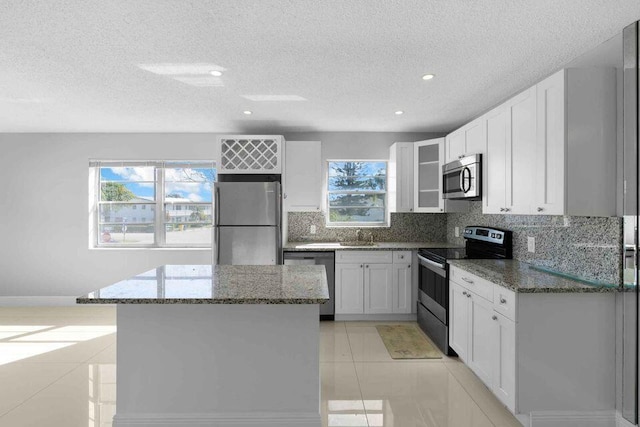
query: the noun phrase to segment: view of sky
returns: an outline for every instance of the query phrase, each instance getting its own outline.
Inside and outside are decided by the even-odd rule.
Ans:
[[[165,168],[165,198],[170,201],[172,195],[195,202],[212,202],[212,186],[215,179],[215,169],[199,168]],[[141,166],[139,167],[104,167],[100,169],[100,176],[101,182],[117,182],[122,184],[139,198],[154,199],[154,174],[155,168],[151,166]]]

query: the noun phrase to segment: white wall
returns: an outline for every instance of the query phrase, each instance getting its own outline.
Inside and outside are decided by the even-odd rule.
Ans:
[[[89,249],[89,160],[186,160],[215,159],[215,134],[0,134],[0,277],[0,305],[2,297],[65,296],[78,296],[163,264],[205,264],[211,262],[210,250],[140,249]],[[427,134],[355,133],[306,133],[284,135],[289,140],[322,140],[322,158],[387,158],[389,146],[396,141],[410,141],[429,138]]]
[[[210,263],[211,250],[133,249],[89,249],[89,159],[135,160],[140,159],[214,159],[215,136],[208,134],[0,134],[0,207],[0,296],[77,296],[163,264]]]

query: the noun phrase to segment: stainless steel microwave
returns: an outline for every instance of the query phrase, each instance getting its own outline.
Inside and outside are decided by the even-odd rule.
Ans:
[[[443,195],[443,199],[472,200],[481,200],[482,196],[482,180],[481,176],[482,170],[482,154],[467,156],[446,164],[442,167]]]

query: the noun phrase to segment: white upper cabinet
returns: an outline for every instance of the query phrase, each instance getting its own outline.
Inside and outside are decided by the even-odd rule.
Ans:
[[[486,115],[487,147],[485,158],[483,209],[483,213],[497,213],[526,214],[530,212],[531,198],[533,190],[534,168],[533,155],[536,133],[536,93],[535,88],[531,88],[508,101]]]
[[[388,183],[389,205],[389,212],[412,212],[414,209],[414,143],[404,142],[396,142],[390,147],[390,151],[388,167]]]
[[[283,152],[284,148],[284,137],[277,135],[224,135],[217,138],[217,142],[218,154],[216,167],[219,174],[281,174],[284,170],[282,165],[284,158]]]
[[[284,201],[285,210],[291,212],[320,211],[322,199],[322,174],[321,141],[286,141],[286,157],[284,179],[283,181],[285,198]]]
[[[445,162],[444,158],[445,144],[445,138],[434,139],[416,142],[414,146],[414,212],[440,213],[447,212],[463,212],[468,210],[468,202],[464,201],[460,201],[446,200],[442,198],[442,167]]]
[[[537,123],[535,196],[531,213],[565,215],[615,216],[616,203],[616,152],[615,148],[616,134],[616,76],[614,68],[569,68],[554,74],[537,85]]]
[[[465,156],[480,154],[484,154],[486,147],[486,119],[482,117],[467,124],[461,128],[450,134],[445,138],[445,163],[453,161]]]

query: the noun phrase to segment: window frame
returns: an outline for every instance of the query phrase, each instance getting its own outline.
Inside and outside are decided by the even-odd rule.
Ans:
[[[389,215],[389,193],[388,189],[389,177],[389,163],[388,159],[326,159],[325,192],[325,198],[326,210],[325,223],[326,227],[343,228],[347,227],[368,228],[387,228],[390,226]],[[329,191],[330,167],[331,162],[354,162],[377,163],[385,163],[385,179],[384,190],[347,191],[343,190],[337,191]],[[384,205],[383,220],[378,222],[335,222],[330,220],[330,196],[337,193],[342,194],[380,194],[384,195]]]
[[[152,249],[157,248],[180,249],[211,249],[212,244],[174,244],[166,242],[166,230],[167,224],[165,207],[167,204],[165,195],[166,169],[179,168],[191,168],[195,169],[210,168],[214,169],[214,175],[217,179],[216,161],[210,160],[163,160],[153,161],[121,160],[91,160],[89,164],[90,170],[93,169],[93,208],[91,208],[93,233],[91,240],[92,248],[103,249]],[[153,222],[137,223],[135,225],[153,225],[154,230],[153,235],[154,242],[149,244],[126,244],[100,243],[100,226],[105,224],[100,222],[100,206],[110,204],[150,205],[154,208],[153,215],[145,215],[153,218]],[[118,167],[140,167],[149,166],[154,167],[154,190],[155,200],[147,203],[142,202],[110,201],[101,201],[101,168]],[[202,202],[186,201],[177,204],[189,206],[211,206],[213,214],[212,202]],[[178,223],[183,224],[198,223],[187,221]],[[212,217],[211,226],[213,227],[214,218]],[[149,209],[144,208],[147,214]],[[213,187],[214,179],[212,183],[212,195]]]

